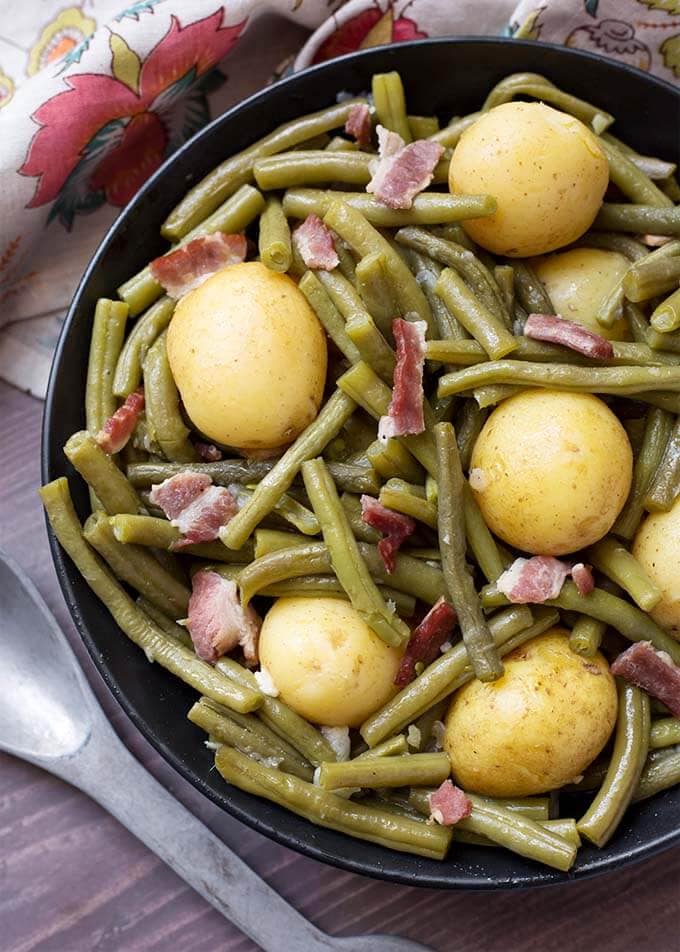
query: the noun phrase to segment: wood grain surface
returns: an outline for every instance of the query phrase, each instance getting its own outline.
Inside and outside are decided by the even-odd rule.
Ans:
[[[109,697],[78,640],[58,589],[35,490],[39,482],[39,434],[42,404],[0,383],[0,546],[14,556],[29,572],[72,641],[106,711],[126,743],[161,782],[202,819],[268,881],[318,926],[337,936],[379,931],[412,937],[442,952],[566,952],[581,950],[676,952],[680,949],[680,848],[618,872],[583,883],[519,892],[493,893],[442,892],[387,884],[335,870],[276,845],[237,822],[203,798],[159,758]],[[256,948],[116,822],[83,795],[53,777],[17,760],[0,754],[0,951],[5,952],[140,952],[150,950],[180,952],[245,952]],[[281,936],[281,952],[297,952]]]

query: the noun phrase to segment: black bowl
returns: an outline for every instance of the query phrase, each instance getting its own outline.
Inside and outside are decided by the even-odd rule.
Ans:
[[[225,158],[287,120],[333,103],[339,90],[360,91],[370,87],[371,74],[398,68],[404,80],[411,109],[418,114],[439,114],[442,120],[477,109],[493,84],[512,71],[537,71],[571,92],[593,101],[617,117],[616,132],[639,151],[680,162],[680,95],[677,89],[638,71],[588,54],[531,42],[468,38],[422,41],[364,51],[318,66],[270,87],[214,121],[185,145],[152,177],[114,223],[91,262],[75,295],[57,348],[48,391],[43,428],[42,473],[45,482],[63,475],[70,477],[76,506],[83,519],[89,510],[85,486],[65,460],[61,448],[71,433],[84,427],[84,390],[92,314],[97,297],[114,295],[118,285],[166,247],[159,236],[159,225],[189,187]],[[612,842],[602,850],[586,847],[580,851],[578,863],[568,877],[501,850],[459,846],[441,863],[391,851],[314,826],[279,807],[227,786],[211,767],[212,756],[203,745],[203,734],[185,719],[194,692],[145,657],[121,632],[51,536],[52,553],[64,595],[82,638],[107,685],[140,731],[188,781],[239,819],[277,841],[310,856],[353,871],[403,883],[440,887],[501,888],[555,883],[613,869],[671,845],[680,837],[680,790],[669,791],[629,810]]]

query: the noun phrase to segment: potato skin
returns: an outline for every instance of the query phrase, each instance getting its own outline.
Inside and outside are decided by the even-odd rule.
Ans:
[[[268,450],[289,444],[317,415],[322,397],[327,365],[327,349],[324,331],[303,295],[289,277],[269,270],[259,262],[247,262],[224,268],[179,301],[168,331],[168,355],[172,372],[191,421],[203,435],[221,444],[251,450]]]
[[[577,119],[541,103],[510,102],[490,110],[465,131],[454,151],[450,167],[449,184],[452,193],[488,193],[496,198],[499,207],[494,215],[461,223],[469,235],[484,248],[502,255],[522,257],[546,253],[574,241],[590,227],[601,204],[609,178],[607,160],[593,133]]]
[[[302,716],[315,723],[327,726],[358,726],[397,692],[394,683],[402,652],[385,644],[364,622],[349,602],[339,599],[321,598],[279,598],[266,615],[262,626],[259,645],[261,663],[271,675],[283,701]]]
[[[580,323],[609,340],[628,340],[630,336],[626,318],[619,319],[609,328],[599,324],[595,316],[599,307],[628,269],[630,264],[624,256],[616,252],[592,248],[578,248],[535,259],[533,263],[536,274],[545,286],[557,313],[564,318]]]
[[[616,686],[605,659],[599,652],[592,658],[582,658],[570,650],[567,630],[556,627],[519,647],[504,659],[505,674],[495,682],[485,683],[474,680],[455,693],[445,723],[444,747],[451,761],[453,775],[463,789],[494,797],[520,797],[547,792],[575,779],[603,748],[615,724],[617,711]]]
[[[676,639],[680,641],[680,497],[668,512],[660,512],[649,515],[642,523],[633,542],[632,552],[651,579],[662,590],[662,597],[660,601],[650,613],[653,619]]]
[[[618,419],[600,399],[592,395],[544,390],[527,390],[507,399],[494,410],[486,422],[475,445],[471,460],[470,483],[489,529],[516,548],[530,553],[557,556],[576,551],[602,538],[611,528],[629,493],[632,476],[632,451],[625,431]]]

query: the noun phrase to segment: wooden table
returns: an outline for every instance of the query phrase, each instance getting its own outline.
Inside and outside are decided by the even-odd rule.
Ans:
[[[336,870],[282,848],[245,827],[202,798],[154,753],[108,695],[83,649],[63,603],[50,558],[41,511],[35,491],[39,481],[39,435],[42,404],[0,382],[0,546],[14,556],[30,574],[73,643],[112,722],[130,748],[167,788],[203,819],[297,908],[329,933],[392,932],[417,939],[442,952],[541,952],[600,949],[669,952],[680,949],[680,849],[675,849],[620,872],[583,883],[522,892],[490,893],[443,892],[391,885]],[[0,754],[0,948],[5,952],[136,952],[171,949],[175,952],[242,952],[256,948],[98,806],[62,782],[21,761]],[[298,952],[281,937],[281,952]]]

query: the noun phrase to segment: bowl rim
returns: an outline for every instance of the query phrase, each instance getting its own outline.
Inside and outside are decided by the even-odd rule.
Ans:
[[[485,877],[472,880],[465,874],[446,874],[446,864],[442,863],[442,875],[411,875],[338,852],[331,853],[320,844],[301,840],[262,819],[258,810],[259,799],[248,794],[253,810],[247,810],[219,795],[199,776],[157,735],[127,696],[120,691],[108,664],[103,661],[82,615],[71,578],[80,576],[60,546],[45,515],[49,545],[59,584],[70,614],[99,676],[131,722],[170,766],[195,788],[232,816],[273,841],[305,856],[350,872],[396,883],[427,888],[488,890],[541,887],[579,881],[648,859],[680,842],[680,825],[612,856],[591,863],[573,872],[562,874],[537,865],[536,872],[516,879]],[[656,86],[677,96],[680,109],[680,87],[629,65],[586,51],[572,49],[559,44],[494,36],[467,35],[435,37],[357,51],[310,66],[281,79],[237,103],[213,119],[168,157],[144,184],[110,224],[92,256],[77,286],[63,323],[52,360],[44,407],[41,434],[41,479],[44,484],[54,477],[54,460],[50,451],[49,433],[56,410],[55,395],[65,345],[82,298],[100,261],[136,206],[164,177],[173,164],[193,149],[219,125],[235,121],[240,113],[267,99],[273,90],[281,91],[312,75],[338,68],[338,64],[372,58],[378,51],[420,48],[439,46],[472,46],[482,44],[494,48],[511,43],[534,51],[549,50],[571,59],[592,61]]]

